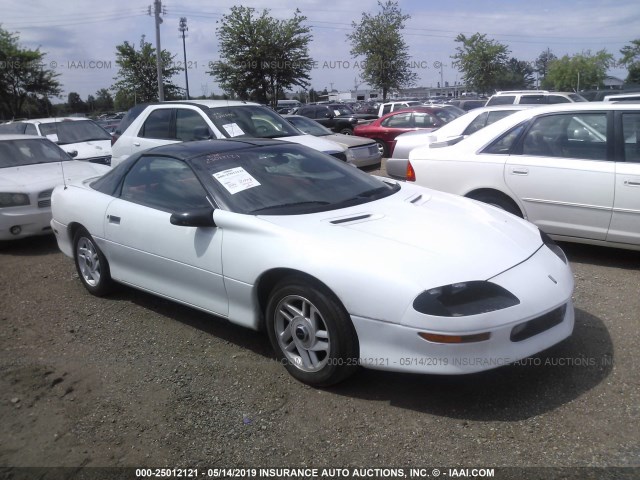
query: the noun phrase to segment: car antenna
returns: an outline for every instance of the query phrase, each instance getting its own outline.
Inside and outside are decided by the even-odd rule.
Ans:
[[[64,160],[61,156],[60,166],[61,165],[63,180],[64,190],[67,190],[66,177],[64,170]],[[59,141],[58,130],[58,122],[57,118],[59,117],[54,117],[54,123],[56,134],[56,136]],[[60,150],[63,150],[60,148],[59,146]]]

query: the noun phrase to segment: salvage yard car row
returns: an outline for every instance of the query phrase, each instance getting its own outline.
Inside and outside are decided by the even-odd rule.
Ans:
[[[573,330],[573,278],[565,256],[547,234],[558,238],[639,249],[638,160],[640,107],[625,104],[540,107],[517,112],[447,147],[433,144],[410,151],[406,183],[377,178],[344,164],[343,154],[303,145],[321,139],[303,135],[278,115],[262,107],[241,102],[206,103],[178,102],[144,107],[127,119],[113,148],[113,169],[99,178],[73,180],[62,168],[69,162],[56,162],[66,182],[53,190],[53,229],[62,252],[74,259],[80,279],[91,294],[106,295],[117,281],[200,309],[249,328],[265,330],[285,368],[300,381],[321,387],[344,380],[360,366],[386,370],[449,374],[469,373],[484,368],[460,359],[504,357],[511,362],[533,355],[567,338]],[[458,192],[482,203],[414,185],[442,181],[437,189],[466,188]],[[433,359],[429,364],[400,362],[408,355]],[[534,189],[551,184],[547,191],[561,196],[548,198]],[[507,197],[516,185],[526,193],[515,198]],[[17,201],[11,191],[2,200]],[[6,204],[3,215],[17,205]]]

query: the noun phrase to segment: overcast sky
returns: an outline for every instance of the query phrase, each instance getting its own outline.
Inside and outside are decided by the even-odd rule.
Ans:
[[[460,80],[460,74],[450,65],[456,46],[455,37],[460,33],[467,35],[479,32],[508,46],[512,55],[520,60],[533,61],[548,47],[556,56],[605,49],[619,59],[619,49],[640,36],[640,5],[637,0],[448,0],[444,1],[416,0],[399,0],[402,11],[411,16],[404,33],[419,78],[417,86],[436,86],[441,77],[438,61],[442,64],[442,79],[451,83]],[[18,32],[22,46],[46,51],[45,64],[60,74],[64,102],[69,92],[77,92],[84,99],[101,88],[110,88],[116,75],[115,47],[126,40],[137,45],[142,35],[155,46],[154,19],[146,13],[153,0],[72,1],[0,0],[0,26],[11,32]],[[360,20],[363,11],[376,14],[379,3],[375,0],[346,1],[342,0],[245,0],[242,5],[260,10],[267,7],[275,18],[289,18],[297,6],[307,18],[313,37],[309,52],[317,65],[313,70],[311,87],[320,90],[325,88],[346,91],[358,84],[359,69],[351,56],[346,34],[351,31],[351,22]],[[207,74],[209,62],[219,60],[216,24],[238,1],[220,0],[208,2],[192,0],[167,0],[162,3],[166,10],[161,27],[161,47],[177,55],[175,61],[183,62],[182,40],[178,28],[180,17],[186,17],[189,31],[186,41],[190,93],[194,96],[221,92],[213,77]],[[625,79],[627,70],[616,68],[608,73]],[[184,72],[172,79],[184,88]]]

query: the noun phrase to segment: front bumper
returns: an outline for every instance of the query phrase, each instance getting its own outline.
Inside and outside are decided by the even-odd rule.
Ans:
[[[462,344],[451,344],[431,343],[421,338],[418,333],[426,330],[351,316],[356,329],[360,343],[360,354],[359,363],[366,368],[384,370],[434,374],[467,374],[497,368],[534,355],[562,341],[571,335],[574,325],[574,310],[572,302],[568,302],[563,319],[560,324],[522,341],[514,342],[509,339],[515,325],[509,325],[489,330],[491,337],[486,341]]]
[[[51,219],[51,208],[38,208],[34,206],[26,206],[22,208],[5,208],[0,211],[0,240],[13,240],[33,236],[51,234],[51,228],[49,223]],[[19,233],[11,233],[12,227],[14,232]]]
[[[507,289],[521,301],[519,305],[496,311],[464,317],[438,317],[422,314],[409,307],[398,324],[351,315],[360,342],[360,363],[367,368],[420,373],[445,374],[466,374],[500,367],[536,354],[560,342],[570,336],[574,327],[575,317],[572,296],[574,284],[571,269],[546,247],[542,247],[528,260],[488,280]],[[438,343],[422,338],[419,333],[450,336],[468,336],[489,334],[489,339],[465,343]]]

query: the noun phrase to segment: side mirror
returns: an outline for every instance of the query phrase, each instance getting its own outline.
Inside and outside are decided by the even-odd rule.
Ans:
[[[213,213],[214,209],[210,207],[206,207],[182,212],[173,213],[170,218],[170,223],[177,226],[194,227],[217,227],[213,218]]]
[[[77,150],[73,150],[68,152],[67,153],[73,158],[77,157],[78,153],[78,151]]]
[[[207,140],[212,138],[211,134],[208,128],[206,127],[196,127],[198,128],[194,128],[193,133],[194,140]]]

